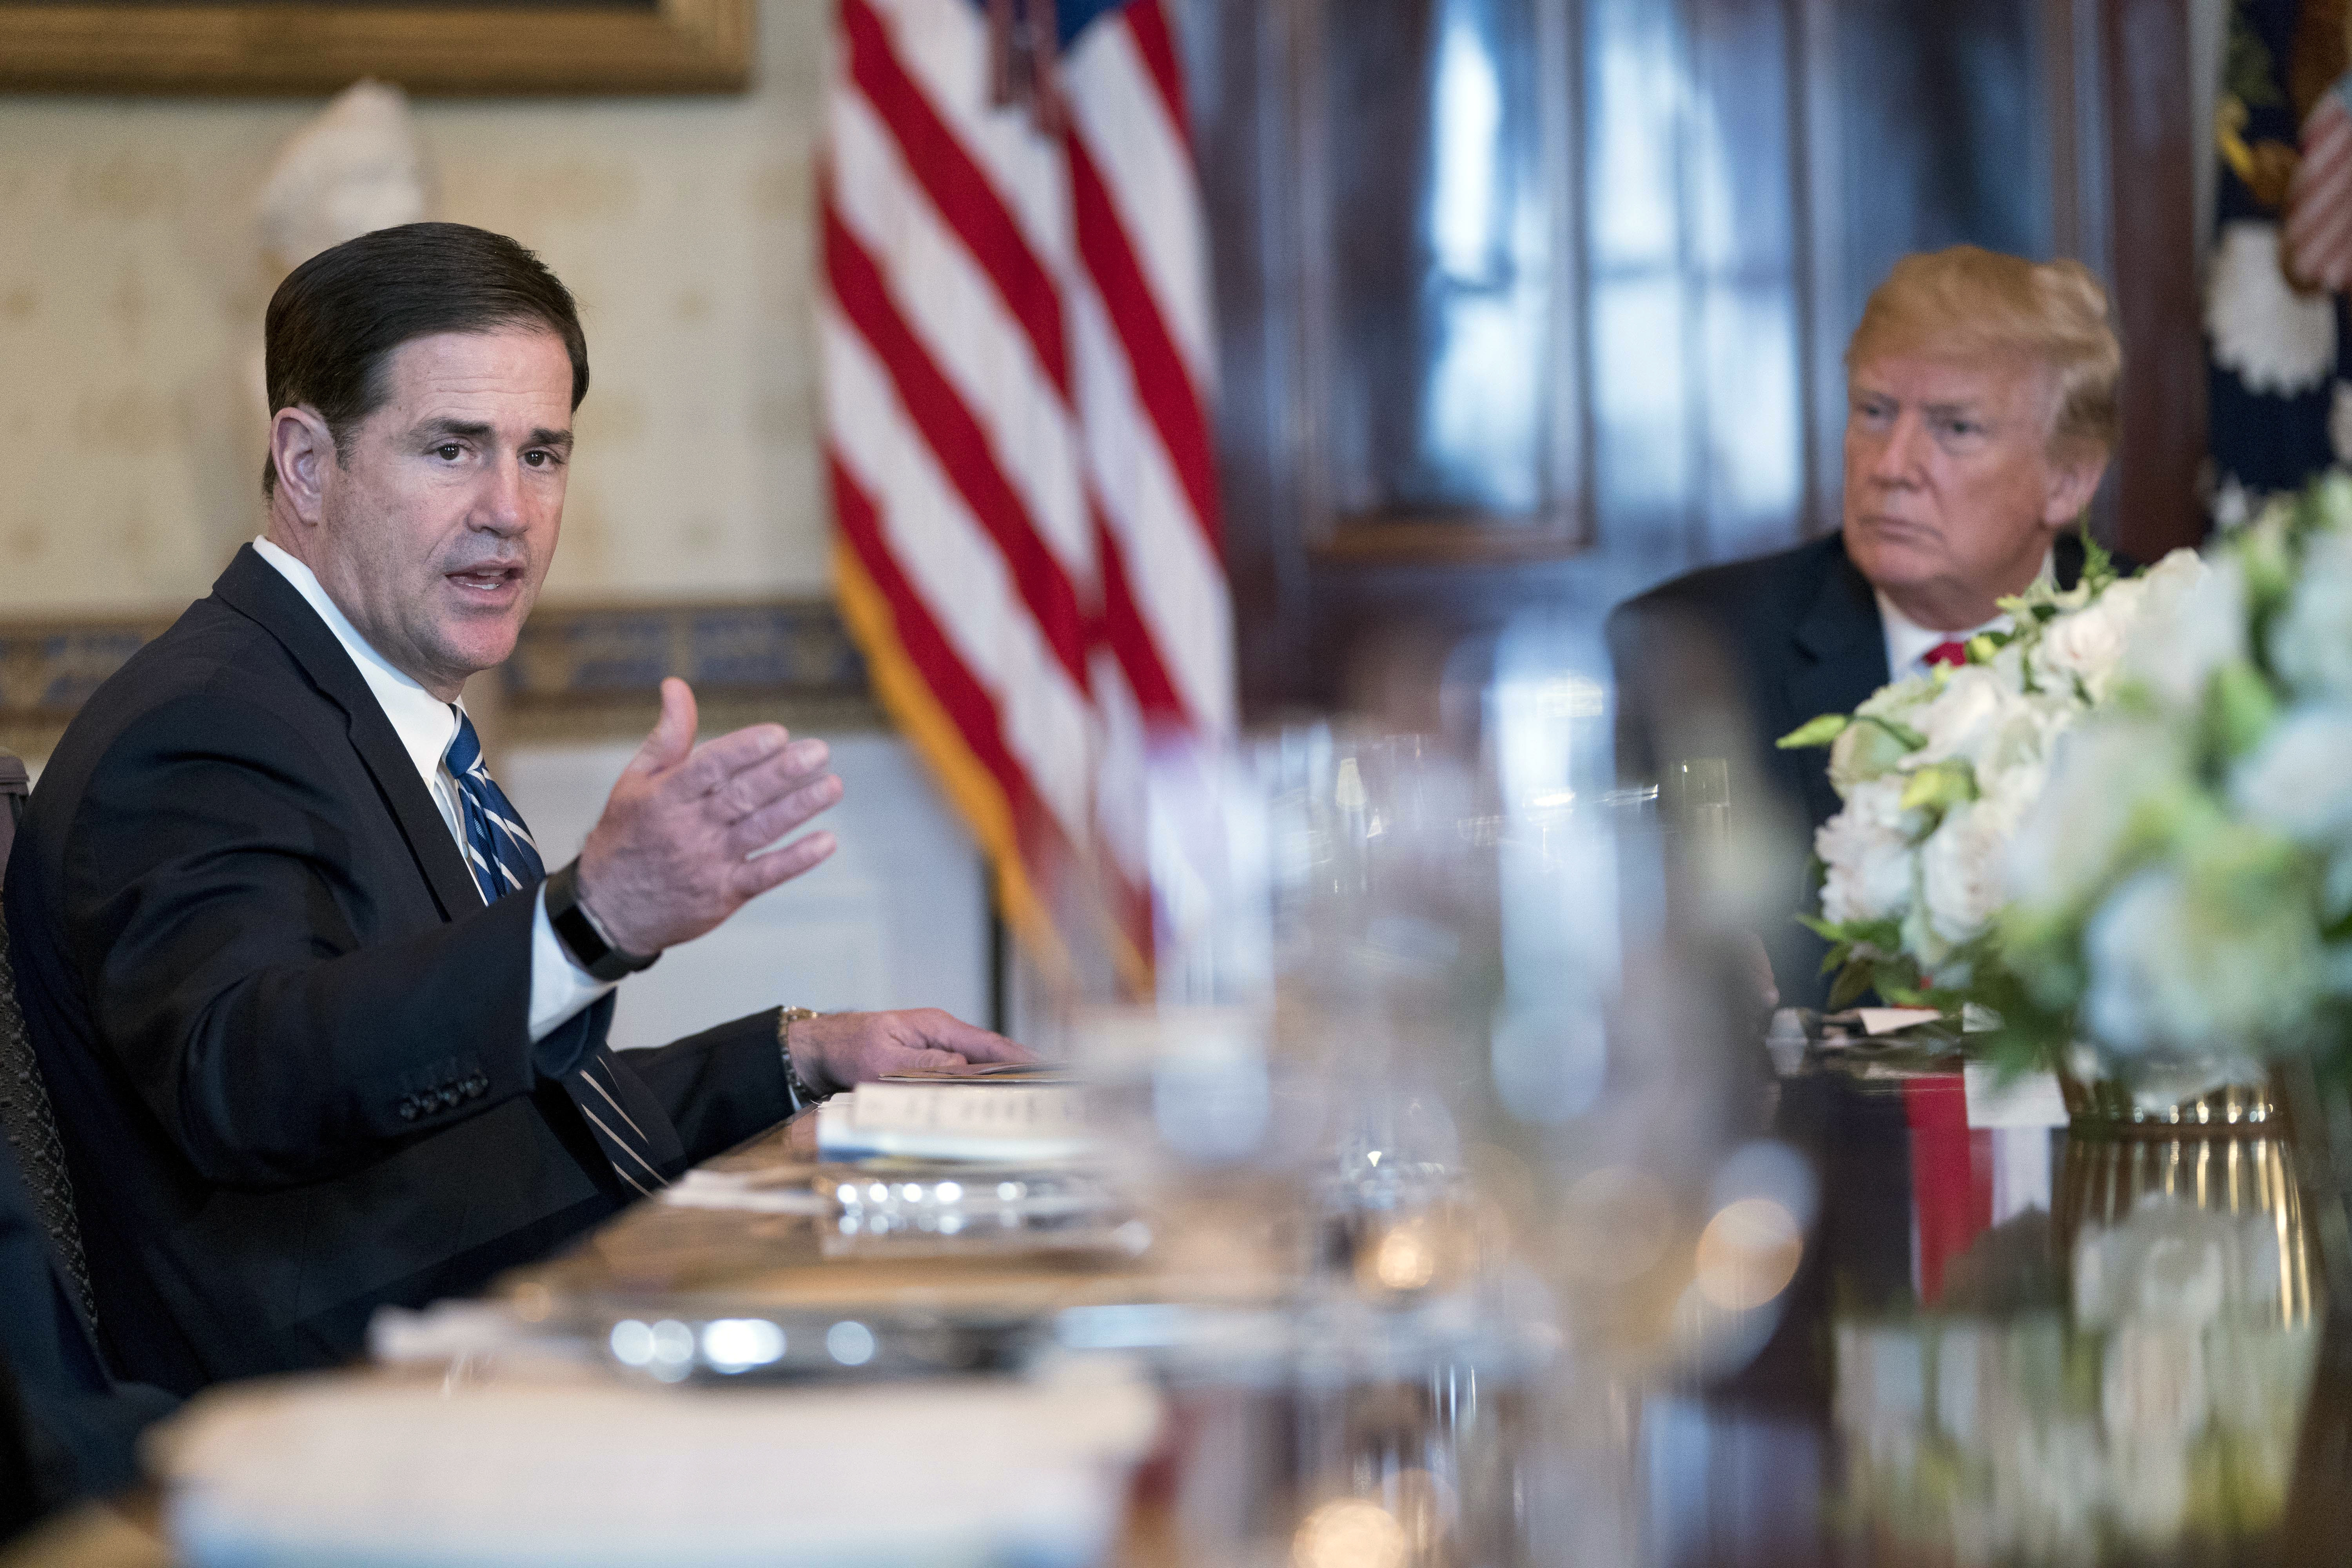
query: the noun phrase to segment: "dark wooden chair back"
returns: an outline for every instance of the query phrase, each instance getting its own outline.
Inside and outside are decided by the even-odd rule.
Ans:
[[[94,1327],[96,1308],[66,1159],[46,1082],[34,1052],[16,993],[5,914],[0,909],[0,1131],[11,1148],[72,1293]],[[28,774],[24,763],[13,754],[0,751],[0,883],[4,883],[16,827],[28,796]]]

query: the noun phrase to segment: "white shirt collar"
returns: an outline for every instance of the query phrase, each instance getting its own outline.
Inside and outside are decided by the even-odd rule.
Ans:
[[[256,552],[286,578],[319,615],[354,663],[429,788],[442,770],[445,755],[457,731],[457,717],[451,705],[439,700],[410,677],[389,664],[356,630],[305,563],[264,537],[254,540]]]
[[[1890,680],[1898,680],[1925,672],[1924,655],[1948,640],[1965,643],[1977,635],[2011,629],[2011,617],[2004,612],[1976,626],[1956,630],[1927,628],[1905,615],[1883,590],[1873,589],[1882,621]],[[2054,549],[2046,553],[2036,582],[2054,578]]]

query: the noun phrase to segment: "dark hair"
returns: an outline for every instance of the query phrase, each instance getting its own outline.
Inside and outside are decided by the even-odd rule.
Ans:
[[[572,406],[576,410],[590,384],[584,339],[572,296],[536,256],[511,238],[464,225],[427,221],[378,230],[323,251],[294,268],[275,292],[266,316],[266,379],[271,416],[289,406],[307,406],[322,417],[341,450],[351,429],[381,406],[389,395],[383,371],[394,349],[415,338],[449,332],[487,332],[520,323],[540,323],[563,341],[572,367]],[[275,492],[275,461],[265,458],[264,496]]]

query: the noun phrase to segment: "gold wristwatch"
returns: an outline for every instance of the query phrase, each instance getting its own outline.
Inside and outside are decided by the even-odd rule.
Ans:
[[[821,1093],[814,1089],[801,1075],[789,1047],[789,1030],[792,1024],[814,1019],[822,1016],[817,1010],[800,1006],[786,1006],[780,1009],[777,1026],[777,1037],[786,1079],[788,1091],[796,1111],[815,1105],[829,1098],[829,1093]]]

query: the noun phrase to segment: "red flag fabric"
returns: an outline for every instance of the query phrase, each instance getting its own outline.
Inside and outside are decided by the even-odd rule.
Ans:
[[[2303,287],[2341,291],[2352,287],[2352,110],[2346,104],[2347,82],[2340,81],[2321,96],[2306,119],[2301,132],[2302,155],[2288,185],[2282,250],[2289,277]]]

